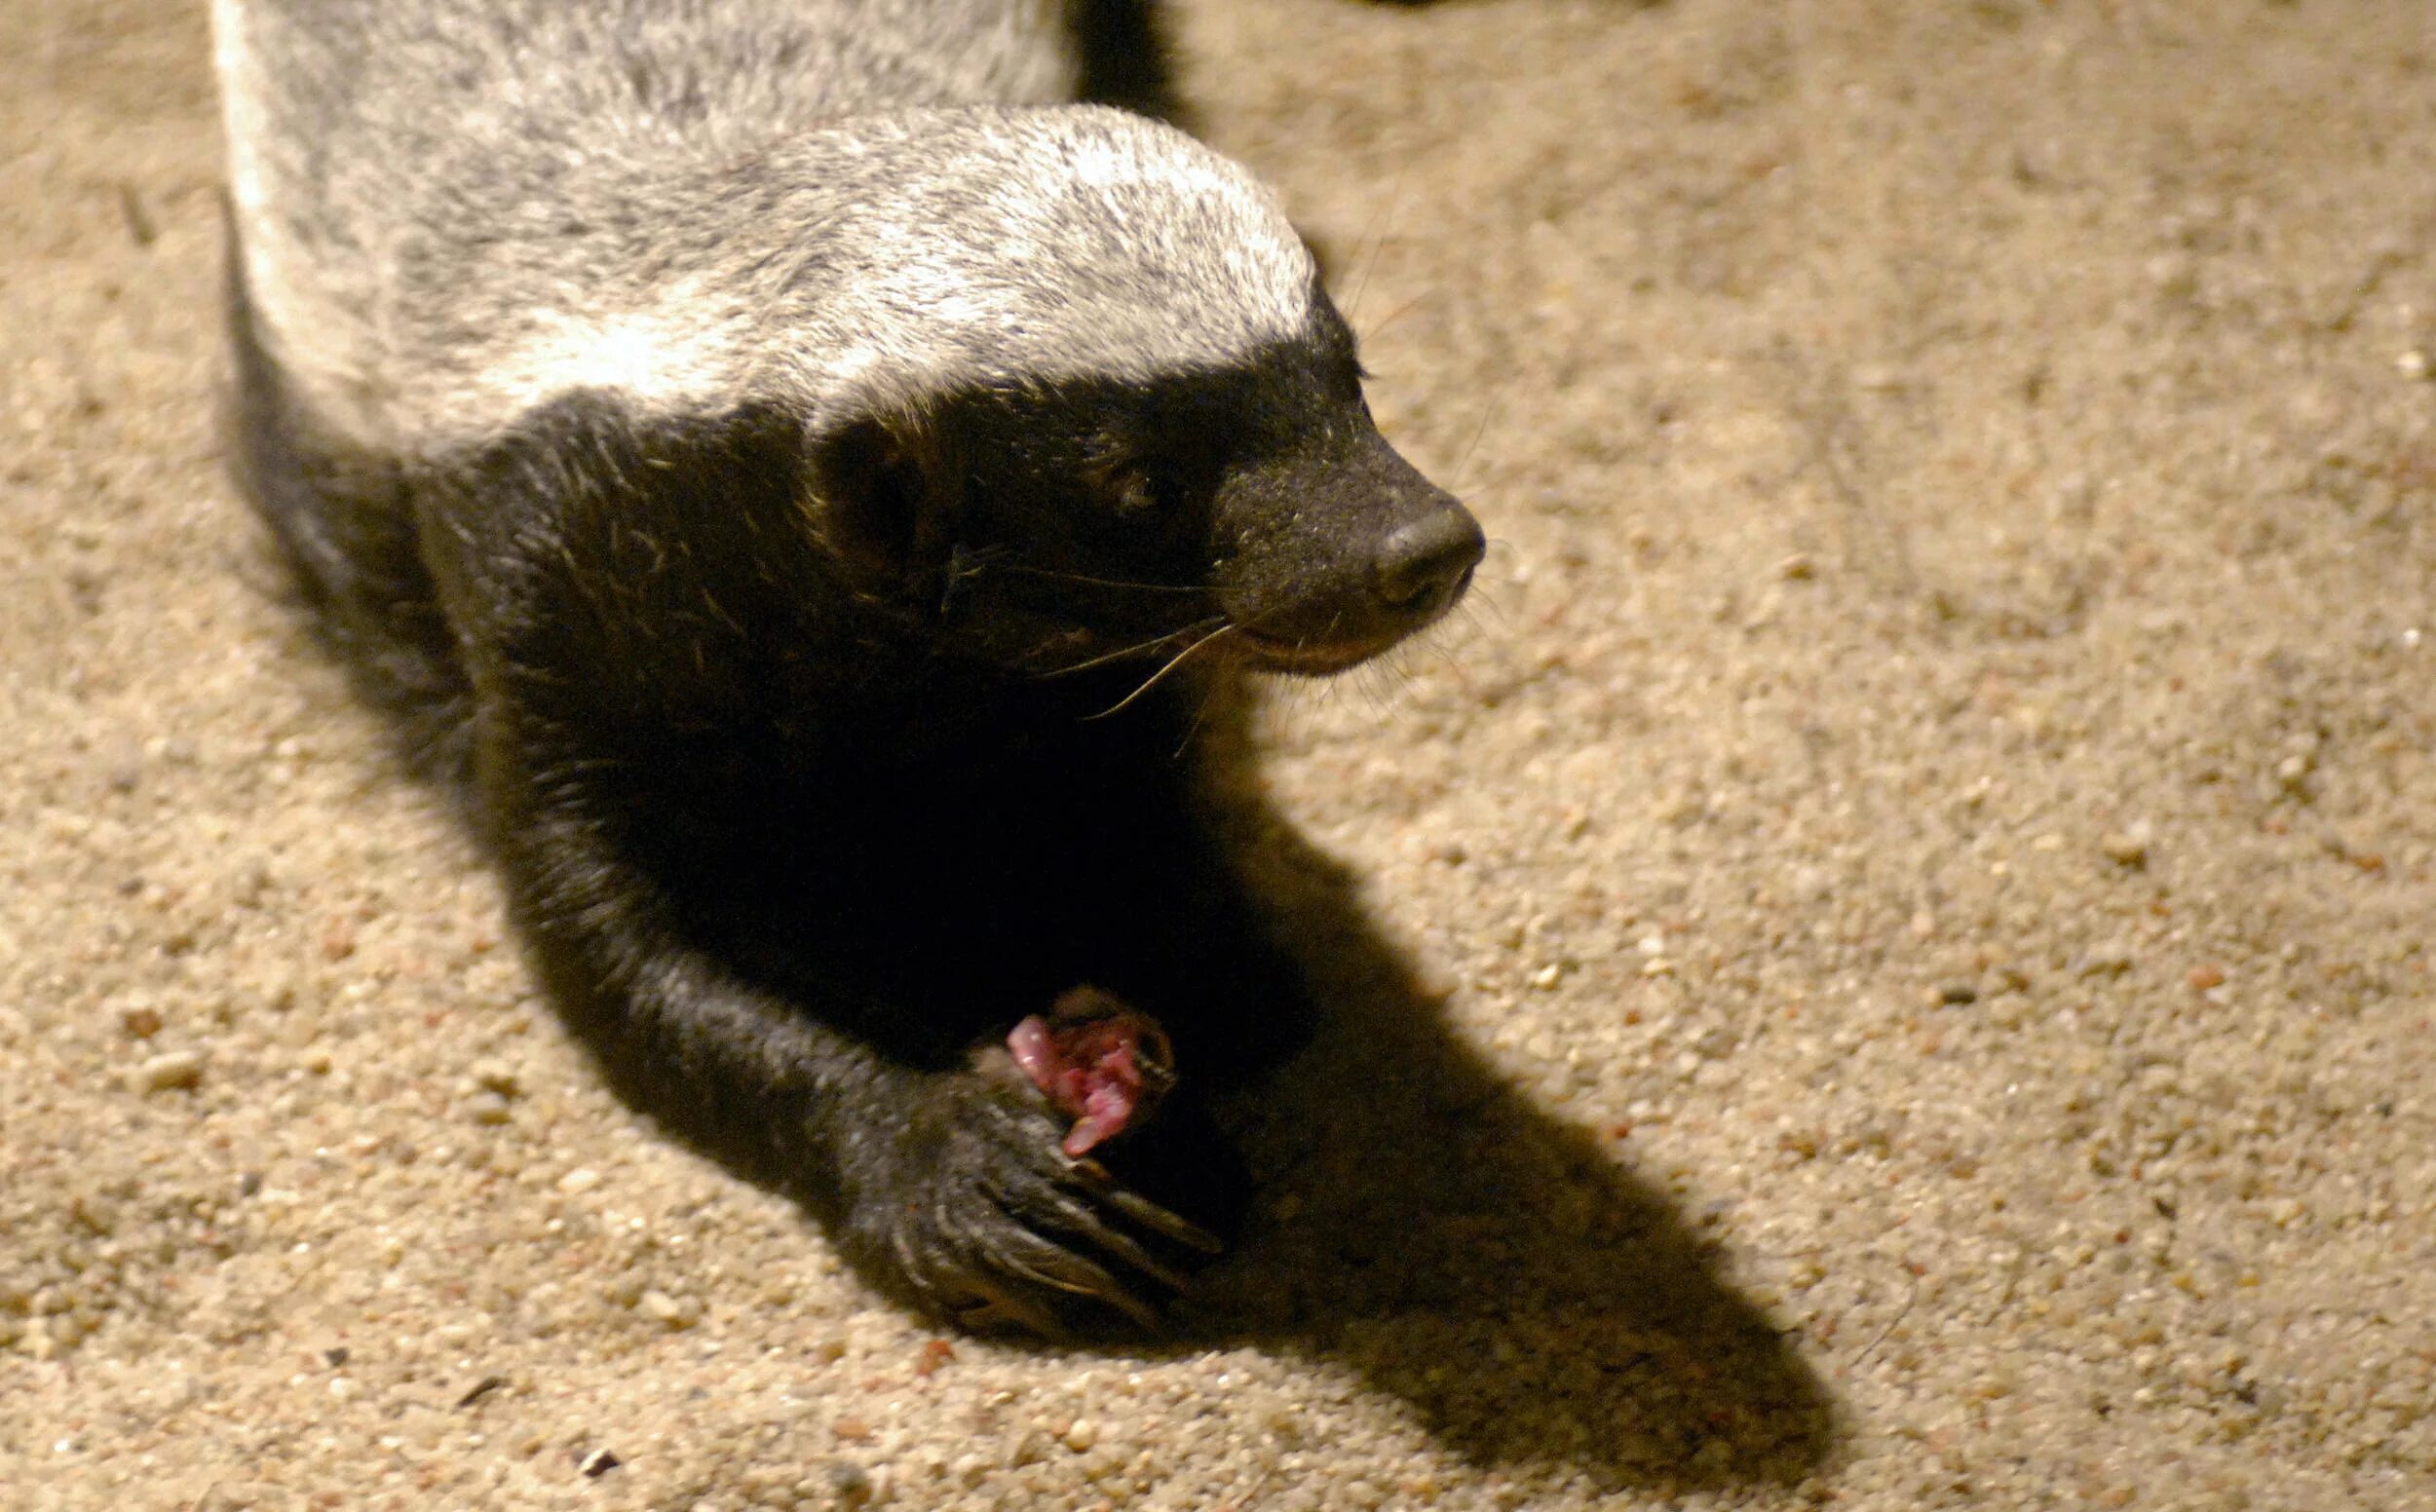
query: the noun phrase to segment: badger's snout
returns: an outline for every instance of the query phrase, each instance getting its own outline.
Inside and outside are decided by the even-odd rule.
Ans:
[[[1239,482],[1223,510],[1234,548],[1222,574],[1239,647],[1257,667],[1278,671],[1325,673],[1351,668],[1437,620],[1462,597],[1486,548],[1483,533],[1469,510],[1423,476],[1366,426],[1338,444],[1285,459]]]

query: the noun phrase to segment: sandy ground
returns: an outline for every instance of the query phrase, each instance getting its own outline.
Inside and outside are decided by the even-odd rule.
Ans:
[[[1203,0],[1184,27],[1210,134],[1274,178],[1335,257],[1389,434],[1475,502],[1497,545],[1466,623],[1383,670],[1273,702],[1274,796],[1342,871],[1295,860],[1303,942],[1346,1021],[1278,1093],[1258,1149],[1274,1199],[1175,1345],[1127,1354],[947,1342],[869,1296],[790,1208],[667,1145],[603,1091],[531,991],[487,881],[432,799],[400,780],[288,611],[213,439],[217,151],[199,6],[8,0],[0,12],[0,1493],[9,1508],[832,1507],[2436,1507],[2436,1040],[2425,927],[2436,912],[2436,13],[2419,1],[1602,5],[1514,0],[1408,12],[1313,0]]]

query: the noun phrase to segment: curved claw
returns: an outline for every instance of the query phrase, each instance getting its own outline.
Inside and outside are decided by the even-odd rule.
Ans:
[[[1122,1272],[1141,1275],[1173,1293],[1189,1285],[1189,1276],[1152,1254],[1142,1240],[1118,1226],[1129,1220],[1148,1235],[1162,1235],[1202,1253],[1217,1254],[1224,1246],[1200,1228],[1117,1184],[1109,1172],[1096,1162],[1053,1157],[1056,1167],[1038,1171],[1032,1191],[1009,1194],[1009,1211],[1024,1223],[1031,1234],[1055,1247],[1046,1230],[1070,1239],[1076,1248],[1113,1260]]]
[[[981,1278],[970,1281],[965,1299],[949,1304],[942,1309],[957,1326],[972,1333],[1009,1332],[1018,1331],[1053,1341],[1070,1337],[1054,1314],[1026,1301],[1016,1289],[991,1285]]]
[[[1142,1274],[1171,1291],[1181,1291],[1190,1283],[1187,1275],[1155,1258],[1135,1239],[1115,1227],[1082,1201],[1061,1195],[1052,1221],[1061,1230],[1072,1233],[1080,1240],[1114,1257],[1128,1269]],[[1098,1193],[1104,1199],[1114,1198],[1113,1192]]]
[[[1105,1185],[1094,1193],[1131,1220],[1172,1240],[1206,1255],[1215,1256],[1222,1254],[1227,1246],[1219,1236],[1139,1194],[1115,1184],[1102,1168],[1098,1174]],[[1078,1162],[1093,1165],[1097,1162]]]
[[[1161,1320],[1155,1308],[1131,1292],[1107,1268],[1028,1229],[1014,1228],[984,1247],[987,1259],[1003,1272],[1051,1292],[1094,1302],[1118,1311],[1145,1331],[1158,1330]],[[1043,1337],[1066,1337],[1072,1330],[1050,1310],[1021,1298],[1020,1289],[998,1286],[985,1276],[973,1276],[967,1282],[982,1293],[992,1308]],[[959,1313],[960,1321],[971,1310]]]

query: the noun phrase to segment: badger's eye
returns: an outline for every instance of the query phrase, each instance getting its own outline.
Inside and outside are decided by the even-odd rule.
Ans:
[[[1148,514],[1158,503],[1157,491],[1147,472],[1139,468],[1128,467],[1116,472],[1107,478],[1108,497],[1120,517],[1132,518]]]

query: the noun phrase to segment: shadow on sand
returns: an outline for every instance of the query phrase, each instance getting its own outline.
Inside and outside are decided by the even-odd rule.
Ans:
[[[1369,923],[1347,871],[1273,821],[1254,850],[1256,886],[1276,906],[1326,1013],[1314,1041],[1243,1107],[1235,1122],[1263,1196],[1238,1251],[1206,1277],[1180,1323],[1190,1342],[1277,1348],[1351,1369],[1372,1387],[1404,1400],[1434,1438],[1466,1461],[1546,1489],[1686,1491],[1754,1483],[1789,1485],[1822,1468],[1837,1436],[1825,1384],[1754,1304],[1731,1288],[1668,1198],[1624,1169],[1586,1133],[1551,1117],[1507,1088],[1453,1034],[1405,963]]]

